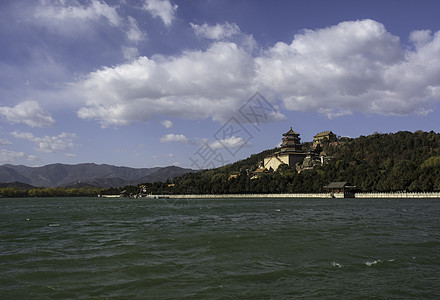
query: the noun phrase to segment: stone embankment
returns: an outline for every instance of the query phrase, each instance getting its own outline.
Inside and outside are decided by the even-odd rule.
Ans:
[[[205,199],[228,198],[332,198],[332,195],[329,193],[312,193],[308,194],[216,194],[194,195],[164,195],[158,197],[164,197],[174,199]],[[336,197],[339,195],[335,195]]]
[[[382,198],[386,199],[393,198],[393,199],[398,198],[418,198],[422,199],[431,198],[436,198],[440,199],[440,192],[434,193],[426,193],[420,192],[422,193],[413,192],[415,193],[403,192],[393,192],[389,193],[357,193],[355,194],[355,198]]]
[[[241,199],[250,198],[344,198],[344,194],[318,193],[310,193],[306,194],[221,194],[213,195],[215,194],[195,195],[156,195],[157,198],[184,199],[209,199],[232,198],[243,198]],[[361,199],[383,198],[384,199],[409,198],[420,198],[418,199],[435,198],[440,199],[440,192],[434,193],[409,193],[403,192],[397,193],[356,193],[354,198]]]

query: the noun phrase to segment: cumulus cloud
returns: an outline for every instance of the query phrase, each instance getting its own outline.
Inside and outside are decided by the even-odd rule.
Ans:
[[[128,42],[137,44],[147,38],[147,34],[140,29],[135,18],[128,16],[125,18],[118,13],[118,6],[113,6],[109,5],[105,2],[97,0],[93,0],[84,5],[74,2],[59,1],[49,2],[44,2],[39,6],[35,10],[34,16],[37,23],[63,35],[67,33],[71,34],[75,34],[93,31],[89,23],[103,20],[111,27],[120,29],[126,35]]]
[[[143,6],[143,8],[149,12],[154,18],[158,17],[162,20],[165,25],[169,27],[172,23],[175,18],[175,15],[177,11],[178,6],[176,5],[172,5],[169,0],[146,0]]]
[[[76,88],[84,93],[87,104],[78,111],[79,118],[99,120],[103,126],[128,124],[134,121],[143,121],[154,118],[158,115],[194,119],[211,118],[216,121],[223,122],[236,112],[246,99],[256,91],[277,96],[267,99],[274,105],[280,102],[286,109],[298,111],[316,111],[333,118],[357,112],[391,115],[404,115],[412,113],[427,114],[432,110],[432,105],[440,101],[440,32],[420,31],[411,32],[410,45],[403,45],[398,37],[389,33],[381,23],[369,19],[339,23],[334,26],[313,30],[304,30],[296,35],[290,43],[279,42],[255,56],[235,42],[214,41],[208,49],[185,51],[179,55],[166,57],[161,56],[141,57],[129,63],[103,68],[88,75],[76,84]]]
[[[11,135],[16,138],[26,139],[27,140],[35,143],[35,150],[42,152],[49,153],[56,152],[60,152],[68,150],[75,146],[73,140],[77,138],[77,135],[73,133],[67,133],[63,132],[57,136],[49,136],[37,137],[32,134],[33,133],[25,132],[13,131],[15,132],[11,132]]]
[[[147,36],[146,33],[139,29],[136,19],[130,16],[129,15],[127,19],[128,21],[128,29],[126,35],[127,33],[128,40],[132,42],[137,43],[141,41],[146,39]]]
[[[34,127],[49,127],[55,124],[54,120],[47,111],[45,111],[37,101],[29,100],[20,103],[13,107],[8,107],[6,106],[0,107],[0,114],[4,116],[9,122],[14,123],[23,123],[29,126]]]
[[[0,145],[8,145],[12,144],[9,140],[1,138],[0,139]]]
[[[136,59],[139,55],[139,50],[135,47],[127,47],[123,46],[122,49],[123,55],[126,60],[131,60]]]
[[[175,142],[187,143],[191,143],[190,139],[185,136],[186,135],[180,134],[167,134],[160,138],[160,142],[164,143]]]
[[[219,40],[231,37],[241,32],[238,24],[225,22],[224,24],[218,24],[211,26],[206,23],[199,25],[191,23],[190,24],[194,31],[196,35],[206,38],[214,40]]]
[[[411,31],[409,38],[410,40],[417,48],[423,46],[432,41],[432,31],[430,30],[417,30],[412,32]]]
[[[112,26],[118,27],[121,23],[122,19],[116,10],[116,7],[107,5],[107,3],[96,0],[92,0],[87,6],[77,5],[72,5],[66,6],[64,1],[56,1],[41,6],[35,11],[35,17],[51,21],[81,20],[83,21],[105,18]]]
[[[234,41],[241,48],[245,50],[250,53],[252,53],[257,50],[258,50],[257,43],[252,35],[242,33],[238,25],[235,23],[226,22],[222,24],[218,23],[214,25],[209,25],[205,23],[201,25],[190,23],[190,25],[197,36],[208,39],[216,41]]]
[[[172,125],[174,125],[172,121],[168,120],[164,120],[160,122],[162,123],[161,124],[166,128],[170,128],[174,126]]]
[[[175,116],[183,118],[196,119],[211,117],[215,120],[223,120],[231,115],[233,109],[238,107],[241,102],[251,94],[255,69],[252,57],[234,43],[218,42],[205,51],[187,51],[182,55],[177,57],[161,58],[156,60],[142,57],[132,62],[114,67],[107,67],[89,74],[85,80],[78,82],[76,86],[79,91],[83,91],[86,98],[86,106],[77,111],[80,118],[99,120],[103,126],[128,124],[133,121],[144,121],[160,115]]]
[[[5,163],[9,162],[13,162],[17,159],[24,158],[25,156],[24,152],[17,152],[4,149],[0,149],[0,162]]]
[[[407,50],[400,43],[399,38],[387,32],[383,25],[372,20],[344,22],[332,27],[316,30],[307,30],[296,36],[291,44],[278,43],[257,60],[262,76],[260,80],[281,94],[288,110],[313,110],[325,113],[330,118],[352,113],[354,111],[392,115],[404,115],[419,110],[433,101],[439,101],[440,97],[433,97],[428,93],[440,85],[440,62],[438,58],[440,51],[440,35],[431,36],[430,41],[423,32],[423,41],[414,51]],[[422,39],[419,35],[418,42]]]
[[[167,134],[160,138],[160,142],[164,143],[168,143],[175,142],[188,144],[195,145],[208,145],[211,149],[215,150],[220,149],[229,149],[247,147],[251,146],[251,142],[247,141],[241,137],[235,136],[231,136],[227,138],[223,139],[218,139],[211,142],[209,139],[203,138],[196,138],[192,140],[182,134]]]
[[[228,148],[226,149],[235,148],[241,148],[245,146],[251,146],[249,142],[246,142],[243,138],[234,136],[232,136],[226,139],[217,140],[210,144],[211,148],[216,150],[217,149]]]

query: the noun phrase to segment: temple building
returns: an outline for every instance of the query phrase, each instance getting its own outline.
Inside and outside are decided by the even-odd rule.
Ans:
[[[276,152],[275,153],[264,158],[264,168],[268,170],[273,169],[271,170],[276,171],[280,165],[285,164],[289,166],[294,166],[298,163],[302,163],[307,154],[302,150],[302,146],[300,142],[299,133],[295,132],[291,127],[289,131],[283,134],[283,137],[280,151]]]
[[[319,146],[317,145],[322,145],[323,142],[329,142],[327,143],[335,142],[337,139],[335,134],[331,131],[323,131],[325,132],[321,132],[314,136],[313,145],[315,147]]]

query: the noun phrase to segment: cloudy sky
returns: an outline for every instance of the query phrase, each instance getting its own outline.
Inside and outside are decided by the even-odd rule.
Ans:
[[[301,134],[302,141],[311,141],[318,132],[330,130],[341,136],[357,137],[378,132],[387,133],[402,130],[440,131],[440,2],[435,0],[299,1],[206,0],[1,0],[0,8],[0,164],[19,164],[35,166],[57,163],[75,164],[89,162],[135,167],[148,167],[174,165],[196,169],[219,166],[277,146],[282,136],[290,127]]]

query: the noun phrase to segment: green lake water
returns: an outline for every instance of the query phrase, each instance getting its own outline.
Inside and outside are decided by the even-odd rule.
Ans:
[[[440,199],[202,199],[168,200],[77,198],[0,199],[0,299],[282,299],[440,299]]]

